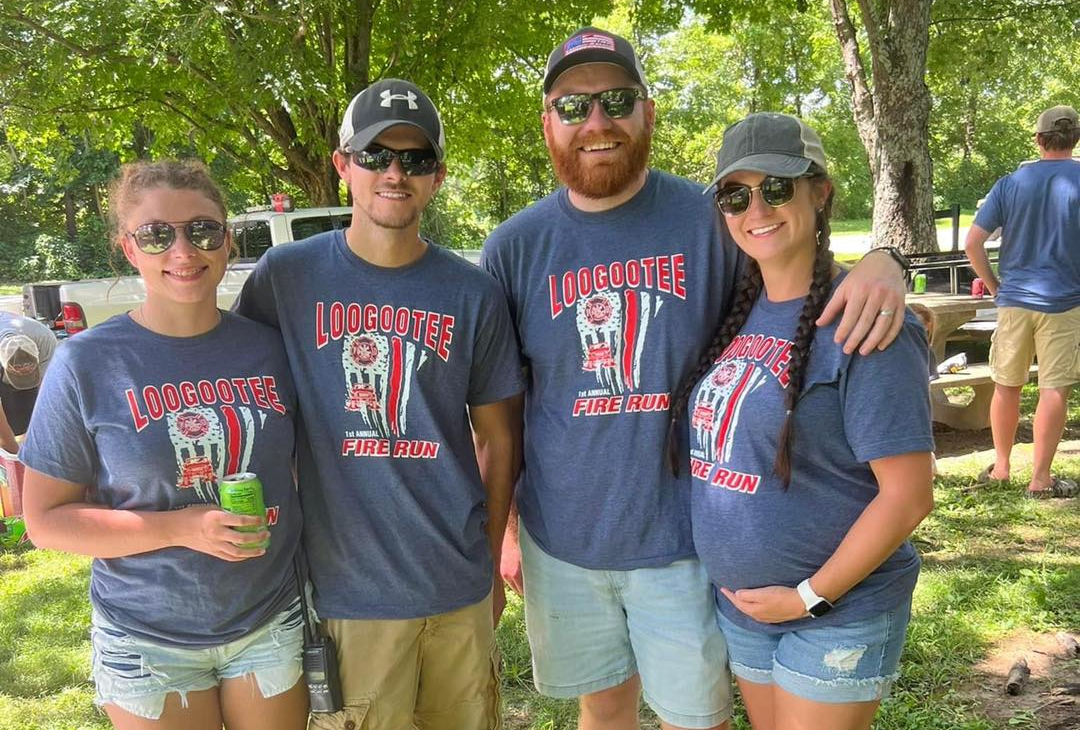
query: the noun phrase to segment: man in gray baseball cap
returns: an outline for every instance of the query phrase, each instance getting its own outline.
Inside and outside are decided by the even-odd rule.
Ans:
[[[57,345],[56,337],[49,328],[30,318],[7,312],[0,312],[0,403],[13,433],[18,436],[26,432],[36,400],[39,386]]]
[[[980,476],[982,482],[1006,482],[1011,476],[1011,454],[1019,419],[1021,389],[1028,379],[1033,359],[1038,361],[1039,397],[1035,415],[1033,465],[1026,495],[1036,498],[1066,498],[1080,493],[1076,480],[1054,475],[1050,469],[1066,422],[1068,401],[1072,386],[1080,380],[1080,253],[1080,215],[1076,214],[1080,191],[1080,161],[1072,156],[1080,138],[1080,120],[1074,107],[1057,104],[1038,115],[1034,138],[1040,157],[997,181],[977,213],[964,245],[972,267],[997,301],[998,324],[991,348],[990,363],[995,388],[991,406],[991,427],[995,448],[995,462],[986,466]],[[1000,226],[1002,230],[997,273],[992,269],[985,247],[989,234]]]
[[[237,312],[280,329],[294,374],[303,430],[298,440],[297,469],[305,522],[305,543],[317,612],[337,647],[345,707],[340,712],[312,715],[312,729],[398,730],[411,727],[494,730],[500,725],[494,627],[506,599],[496,567],[515,476],[523,379],[507,305],[495,280],[465,259],[420,235],[420,216],[443,182],[445,139],[442,121],[431,99],[411,82],[385,78],[356,95],[345,111],[332,163],[352,195],[352,220],[346,231],[331,231],[269,250],[259,261],[236,303]]]

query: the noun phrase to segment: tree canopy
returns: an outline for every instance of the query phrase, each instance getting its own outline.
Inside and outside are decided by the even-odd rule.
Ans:
[[[9,225],[0,234],[0,279],[78,275],[102,268],[107,200],[102,188],[120,161],[143,157],[195,155],[209,162],[237,211],[283,189],[305,204],[336,204],[344,194],[329,163],[342,111],[352,95],[379,77],[406,77],[430,92],[449,129],[450,178],[427,217],[427,228],[450,246],[476,246],[493,226],[555,185],[539,128],[540,82],[549,49],[575,28],[591,21],[631,37],[641,52],[659,112],[652,162],[659,167],[705,181],[724,127],[750,111],[777,110],[802,115],[821,132],[839,191],[837,211],[847,217],[869,216],[873,209],[875,171],[882,169],[860,107],[887,88],[896,61],[889,55],[875,72],[865,58],[865,87],[854,86],[837,25],[837,6],[849,10],[851,43],[861,50],[874,46],[862,14],[886,20],[919,0],[779,0],[768,4],[738,0],[445,0],[221,0],[212,4],[185,0],[0,0],[0,211]],[[935,0],[929,10],[924,75],[912,77],[927,88],[928,122],[914,130],[933,161],[932,204],[972,206],[999,176],[1037,153],[1030,139],[1034,116],[1053,103],[1080,103],[1080,75],[1073,60],[1080,44],[1080,0]],[[893,92],[892,106],[906,113],[903,89]]]

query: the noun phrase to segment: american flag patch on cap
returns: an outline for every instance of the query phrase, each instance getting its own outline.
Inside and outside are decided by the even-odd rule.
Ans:
[[[615,51],[615,40],[609,36],[593,32],[588,32],[574,37],[564,44],[564,56],[580,50],[593,49],[599,49]]]

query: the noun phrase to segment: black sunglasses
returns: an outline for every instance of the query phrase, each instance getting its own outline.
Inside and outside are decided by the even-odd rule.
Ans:
[[[615,88],[596,93],[578,93],[568,94],[551,100],[547,110],[554,110],[563,124],[574,125],[584,122],[588,117],[594,100],[598,100],[605,114],[612,119],[620,119],[632,115],[637,100],[646,98],[640,88]]]
[[[725,216],[734,217],[744,214],[750,207],[753,191],[759,191],[764,202],[775,209],[790,203],[795,193],[797,178],[782,177],[769,175],[764,178],[759,185],[755,186],[736,184],[729,185],[717,191],[715,198],[716,205]]]
[[[358,166],[369,171],[382,172],[388,169],[395,159],[399,160],[405,173],[410,176],[425,176],[435,173],[438,169],[440,164],[435,151],[431,148],[419,149],[394,150],[373,144],[362,150],[347,150],[353,161]]]
[[[165,222],[156,222],[140,225],[133,231],[128,232],[140,250],[145,253],[154,255],[163,253],[175,242],[177,229],[182,229],[193,246],[204,251],[212,251],[221,248],[225,241],[225,226],[219,221],[207,219],[198,219],[191,221],[173,224]]]

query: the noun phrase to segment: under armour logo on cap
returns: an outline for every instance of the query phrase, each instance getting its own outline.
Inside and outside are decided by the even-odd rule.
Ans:
[[[411,90],[404,94],[395,94],[389,89],[385,89],[380,93],[381,102],[380,106],[385,107],[390,107],[393,100],[407,101],[409,109],[413,110],[417,110],[418,106],[416,102],[417,96]]]
[[[429,97],[416,85],[402,79],[383,79],[372,84],[353,98],[345,111],[339,134],[339,142],[341,150],[361,150],[373,143],[376,137],[389,128],[400,125],[412,126],[420,130],[430,143],[440,161],[444,158],[445,142],[443,126],[437,110]]]

